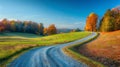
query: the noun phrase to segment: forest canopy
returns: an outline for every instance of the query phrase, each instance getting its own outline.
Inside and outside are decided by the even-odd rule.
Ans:
[[[46,35],[47,34],[48,35],[56,34],[57,33],[57,30],[54,24],[53,25],[52,26],[50,25],[51,27],[46,28],[49,30],[47,30],[48,32],[44,31],[44,26],[43,23],[37,23],[32,21],[19,21],[17,20],[16,22],[15,20],[7,20],[7,19],[3,19],[2,21],[0,21],[0,32],[24,32],[24,33],[33,33],[33,34],[44,35],[44,34]],[[53,25],[54,25],[54,26]],[[50,28],[50,29],[49,29]],[[49,31],[50,30],[50,31]]]

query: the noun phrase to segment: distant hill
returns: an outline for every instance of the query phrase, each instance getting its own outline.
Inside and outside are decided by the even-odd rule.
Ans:
[[[72,31],[72,29],[64,28],[60,28],[56,30],[58,31],[56,32],[61,33],[68,33],[68,32]]]

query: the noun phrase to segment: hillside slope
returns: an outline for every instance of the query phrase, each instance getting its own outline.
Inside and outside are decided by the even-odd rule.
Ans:
[[[119,67],[120,65],[120,30],[118,31],[106,33],[100,33],[100,36],[95,40],[87,44],[80,47],[79,48],[79,52],[84,55],[94,60],[96,60],[100,62],[101,62],[109,67]]]

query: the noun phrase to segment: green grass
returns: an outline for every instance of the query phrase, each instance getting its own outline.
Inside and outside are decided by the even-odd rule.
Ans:
[[[32,34],[24,33],[1,33],[0,36],[0,61],[12,56],[18,52],[25,49],[38,46],[46,46],[58,44],[63,43],[70,42],[78,39],[83,38],[89,35],[90,34],[92,33],[88,32],[73,32],[71,33],[65,33],[59,34],[48,36],[44,36],[44,37]]]
[[[85,44],[86,43],[87,43],[95,39],[99,34],[95,36],[95,37],[83,42],[74,44],[71,46],[64,47],[63,50],[66,54],[79,61],[79,62],[83,62],[89,66],[92,67],[106,67],[104,65],[100,63],[86,57],[79,53],[78,48],[79,47]]]
[[[13,37],[20,38],[18,37],[23,38],[36,38],[34,37],[38,38],[36,37],[42,37],[40,36],[35,34],[25,33],[12,32],[7,32],[9,33],[0,33],[0,37],[3,37],[1,38],[6,37],[15,38]]]

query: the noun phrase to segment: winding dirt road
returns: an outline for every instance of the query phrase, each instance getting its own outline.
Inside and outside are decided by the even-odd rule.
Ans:
[[[13,61],[9,64],[8,65],[7,67],[88,67],[87,65],[81,62],[79,62],[68,56],[64,54],[64,52],[62,50],[63,47],[71,45],[77,43],[85,41],[91,38],[92,38],[98,34],[95,33],[93,33],[87,37],[83,38],[84,39],[76,40],[76,41],[63,44],[61,44],[54,46],[49,46],[36,48],[32,49],[27,52],[23,54],[19,57]]]

